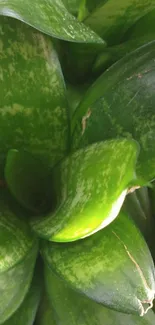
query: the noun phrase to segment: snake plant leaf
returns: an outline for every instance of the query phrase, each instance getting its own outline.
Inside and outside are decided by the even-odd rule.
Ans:
[[[92,78],[92,67],[94,62],[99,54],[100,53],[104,50],[106,46],[105,42],[101,44],[84,44],[69,42],[65,42],[61,43],[61,45],[62,49],[60,55],[61,55],[60,59],[62,66],[64,76],[66,80],[73,84],[80,84],[90,81],[88,80]]]
[[[6,161],[5,170],[5,179],[10,191],[20,204],[26,208],[36,213],[43,211],[47,208],[49,196],[48,192],[51,192],[51,189],[49,185],[49,173],[43,164],[39,160],[35,159],[32,155],[25,151],[20,150],[20,151],[11,149],[8,153]]]
[[[33,274],[33,271],[38,250],[38,243],[32,232],[26,222],[22,219],[17,218],[14,214],[9,208],[4,196],[1,192],[0,209],[0,324],[3,324],[18,308],[22,302],[29,289]]]
[[[94,144],[78,151],[77,151],[62,161],[53,171],[54,177],[53,186],[56,190],[57,204],[54,210],[43,218],[43,216],[34,218],[31,223],[34,231],[40,236],[49,240],[62,242],[69,241],[73,241],[88,236],[97,231],[105,227],[116,218],[122,205],[131,181],[135,178],[135,166],[139,147],[136,142],[124,139],[119,139]]]
[[[41,295],[41,278],[39,273],[37,269],[36,268],[32,281],[31,286],[24,300],[18,309],[13,315],[13,316],[6,321],[3,325],[29,325],[33,325],[36,314],[40,299]]]
[[[140,229],[146,239],[150,226],[151,225],[152,227],[151,219],[150,221],[151,217],[150,214],[148,217],[141,203],[137,194],[137,190],[132,193],[128,194],[125,199],[123,206],[123,210],[125,210],[128,214],[135,222]]]
[[[60,325],[66,325],[70,324],[75,325],[97,325],[103,325],[103,321],[107,325],[125,325],[123,324],[132,325],[154,325],[155,319],[155,315],[151,309],[143,318],[138,316],[120,313],[107,308],[83,296],[75,291],[70,287],[61,279],[55,275],[47,265],[45,265],[45,278],[48,295],[53,306],[57,314],[57,323]]]
[[[143,17],[138,20],[127,32],[124,36],[123,41],[122,39],[121,43],[103,50],[103,52],[99,54],[93,66],[93,72],[95,75],[100,73],[100,74],[108,68],[115,62],[122,58],[124,56],[135,50],[141,46],[150,42],[154,40],[155,38],[155,31],[154,27],[155,15],[155,10],[153,10],[147,14]]]
[[[137,165],[137,175],[145,179],[148,182],[155,178],[155,148],[154,144],[155,132],[155,112],[154,73],[155,63],[154,59],[155,51],[155,42],[153,41],[128,55],[114,65],[99,77],[93,85],[88,89],[86,94],[80,104],[77,108],[72,119],[72,145],[74,149],[99,141],[117,137],[121,137],[134,138],[140,145],[140,153]],[[85,128],[84,133],[82,124],[85,120]]]
[[[102,39],[88,27],[86,26],[69,13],[61,0],[41,0],[38,2],[37,0],[33,0],[33,2],[29,0],[22,1],[20,0],[4,0],[0,2],[0,14],[3,15],[12,17],[24,22],[27,24],[44,33],[57,38],[69,41],[79,42],[96,43],[102,43]]]
[[[94,76],[98,76],[111,66],[113,64],[117,61],[119,60],[133,51],[146,44],[150,42],[155,40],[155,31],[152,31],[152,33],[148,33],[146,30],[146,33],[142,36],[136,39],[132,39],[117,45],[111,47],[107,47],[107,48],[103,50],[103,52],[98,54],[92,68],[92,72]]]
[[[137,21],[147,13],[155,8],[155,4],[154,0],[145,0],[142,2],[138,0],[128,0],[124,1],[120,0],[117,1],[113,0],[109,0],[107,1],[103,0],[102,5],[99,5],[84,21],[87,26],[88,26],[104,39],[110,45],[112,45],[120,43],[122,38],[127,30]]]
[[[74,112],[82,99],[90,85],[91,84],[90,81],[87,83],[86,83],[79,85],[73,85],[69,83],[66,84],[67,92],[67,96],[69,104],[70,110],[70,119],[71,119],[74,113]]]
[[[81,2],[81,0],[64,0],[62,1],[68,11],[72,14],[77,17],[78,15],[79,9]]]
[[[149,13],[145,15],[136,22],[127,32],[124,36],[123,41],[128,40],[141,38],[144,34],[148,34],[155,33],[154,28],[155,13],[155,9],[154,9],[149,12]]]
[[[45,291],[42,297],[41,301],[36,318],[35,324],[33,325],[55,325],[57,324],[55,318],[55,312],[54,312],[52,304],[50,304],[49,299],[46,294]]]
[[[55,272],[71,286],[75,289],[93,300],[106,306],[121,312],[140,315],[144,315],[152,305],[155,293],[155,274],[153,261],[150,252],[142,235],[132,220],[125,213],[121,212],[114,222],[104,229],[89,237],[73,243],[64,243],[63,245],[59,243],[53,243],[49,241],[43,241],[42,254],[45,261],[51,269]]]
[[[65,155],[68,149],[68,105],[66,99],[66,94],[63,77],[58,59],[50,38],[22,23],[14,19],[0,16],[0,76],[0,95],[1,99],[0,110],[0,164],[3,170],[6,156],[9,149],[24,149],[31,153],[44,162],[47,168],[49,168]]]

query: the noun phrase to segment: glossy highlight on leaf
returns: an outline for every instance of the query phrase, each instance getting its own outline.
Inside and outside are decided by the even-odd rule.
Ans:
[[[75,240],[86,237],[105,227],[114,220],[117,216],[123,203],[126,194],[131,182],[135,177],[135,167],[139,148],[136,142],[124,139],[120,139],[97,143],[75,152],[56,166],[53,172],[54,176],[54,181],[53,186],[56,190],[57,204],[56,209],[43,218],[43,216],[33,219],[31,225],[35,232],[40,236],[49,240],[62,242]]]
[[[85,239],[71,243],[60,244],[47,241],[43,241],[42,253],[45,263],[74,289],[82,293],[93,300],[106,306],[121,312],[143,316],[151,308],[155,293],[155,275],[152,257],[143,237],[134,223],[125,213],[121,212],[116,220],[104,229]]]
[[[79,22],[76,18],[69,13],[61,0],[41,0],[38,2],[37,0],[33,0],[33,2],[29,0],[4,0],[0,2],[0,14],[3,15],[12,17],[22,21],[31,26],[39,30],[44,33],[54,37],[69,41],[81,42],[96,43],[103,43],[102,39],[89,28],[83,24]]]

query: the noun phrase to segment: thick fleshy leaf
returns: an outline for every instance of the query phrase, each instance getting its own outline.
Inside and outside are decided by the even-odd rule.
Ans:
[[[81,292],[90,298],[109,307],[122,312],[137,314],[142,316],[151,308],[155,293],[155,274],[153,261],[149,250],[141,234],[135,224],[125,213],[121,212],[116,220],[103,230],[99,231],[94,235],[82,240],[71,243],[64,243],[63,245],[59,243],[52,243],[48,241],[44,241],[42,249],[43,256],[48,265],[70,285],[75,289]]]
[[[155,95],[154,88],[155,82],[154,73],[155,63],[154,59],[155,53],[155,41],[151,43],[132,53],[118,62],[97,79],[95,83],[89,88],[85,96],[79,106],[78,106],[72,119],[72,127],[73,133],[72,141],[74,149],[93,143],[107,139],[124,136],[128,138],[132,137],[139,142],[141,148],[137,166],[137,174],[148,182],[155,177],[155,148],[154,144],[155,132]],[[83,133],[83,119],[85,122],[85,128]]]
[[[99,75],[105,71],[108,68],[117,61],[119,60],[133,51],[146,44],[154,40],[155,40],[155,31],[152,31],[152,33],[147,33],[147,29],[145,34],[141,37],[136,39],[132,39],[115,46],[111,47],[107,47],[107,48],[103,50],[103,52],[98,55],[93,65],[92,70],[94,76]]]
[[[145,15],[140,19],[128,30],[123,39],[125,42],[125,40],[137,39],[143,36],[145,35],[143,34],[148,34],[155,33],[154,28],[155,13],[155,9],[149,12],[149,13]]]
[[[41,278],[39,273],[37,269],[36,268],[30,288],[24,300],[18,310],[14,313],[12,317],[7,320],[4,324],[5,325],[33,325],[36,314],[40,299],[41,293]],[[45,325],[49,325],[48,323]]]
[[[97,74],[101,73],[112,64],[139,47],[152,41],[155,39],[155,31],[154,27],[155,15],[155,10],[153,10],[140,19],[128,30],[120,44],[117,45],[112,47],[108,47],[107,49],[104,49],[103,53],[99,54],[93,66],[93,73]]]
[[[37,253],[38,249],[38,244],[33,234],[26,223],[23,219],[18,219],[14,214],[9,208],[1,191],[0,212],[0,325],[13,314],[22,302],[29,288],[31,281]]]
[[[84,23],[89,26],[99,35],[104,38],[106,42],[110,45],[116,44],[120,42],[122,38],[125,33],[136,21],[155,8],[155,4],[154,0],[146,0],[142,1],[136,0],[128,0],[124,1],[120,0],[114,1],[116,0],[109,0],[107,1],[103,0],[102,4],[92,12],[93,13],[87,17]]]
[[[103,4],[103,0],[68,0],[63,0],[63,2],[66,7],[70,12],[76,16],[78,16],[78,18],[80,21],[84,19],[86,17],[96,8]]]
[[[90,85],[90,81],[89,83],[87,83],[80,85],[77,86],[67,83],[67,96],[70,109],[70,119],[71,119],[74,112],[79,104],[81,100],[85,94]]]
[[[130,216],[136,223],[145,237],[145,239],[149,239],[150,235],[150,233],[152,230],[152,215],[151,206],[148,194],[148,190],[147,187],[143,187],[137,190],[136,190],[132,193],[128,194],[125,199],[125,201],[123,205],[123,208]]]
[[[155,261],[154,239],[155,220],[153,216],[151,203],[149,195],[148,188],[147,187],[143,187],[141,188],[136,190],[132,193],[128,194],[125,199],[122,209],[124,211],[132,218],[140,230],[144,237],[148,245],[152,255]]]
[[[76,152],[62,161],[60,165],[57,166],[53,172],[54,176],[54,183],[53,187],[56,189],[57,201],[56,209],[44,217],[39,217],[32,220],[32,226],[38,235],[49,240],[63,242],[76,240],[87,236],[105,227],[116,218],[122,205],[131,182],[135,176],[135,167],[137,156],[138,146],[136,142],[124,139],[115,140],[97,143]]]
[[[36,213],[43,211],[47,209],[49,195],[48,193],[52,191],[49,185],[49,173],[43,164],[39,160],[35,159],[32,155],[25,151],[20,150],[20,151],[11,149],[8,153],[6,161],[5,170],[5,179],[10,190],[13,195],[21,205],[32,211]]]
[[[69,12],[73,14],[73,15],[77,17],[78,15],[80,5],[81,1],[82,0],[62,0],[63,3]]]
[[[50,304],[49,299],[46,293],[44,293],[42,297],[41,303],[39,307],[39,309],[36,318],[35,325],[55,325],[57,324],[55,318],[55,313],[53,309],[52,304]]]
[[[98,54],[102,52],[106,46],[106,43],[100,44],[84,44],[69,42],[62,42],[61,45],[60,58],[65,79],[74,84],[81,84],[89,81],[92,76],[92,67]]]
[[[62,325],[66,325],[70,324],[75,325],[112,325],[154,325],[155,321],[155,316],[153,311],[149,311],[143,318],[135,315],[129,315],[117,312],[110,309],[104,307],[94,302],[78,293],[71,288],[63,281],[54,274],[47,265],[45,268],[45,278],[48,295],[53,306],[57,314],[57,324]]]
[[[66,154],[68,146],[68,109],[64,83],[58,59],[50,38],[22,23],[14,19],[5,17],[0,17],[0,77],[0,95],[1,99],[0,110],[0,164],[4,168],[4,163],[8,150],[12,148],[17,149],[24,149],[33,154],[44,162],[47,168],[51,167]]]
[[[82,23],[78,21],[75,17],[70,14],[66,8],[61,0],[40,0],[39,2],[36,0],[31,1],[27,0],[22,1],[20,0],[4,0],[0,2],[0,14],[12,17],[22,21],[29,25],[34,27],[42,32],[60,39],[63,39],[69,41],[81,42],[94,43],[102,43],[102,39],[89,28]]]

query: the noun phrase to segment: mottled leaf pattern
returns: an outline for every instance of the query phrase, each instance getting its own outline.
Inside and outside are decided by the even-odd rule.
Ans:
[[[38,250],[38,244],[34,236],[27,223],[23,220],[17,218],[14,214],[9,208],[6,199],[1,190],[0,213],[0,325],[13,314],[22,302],[29,288],[33,274],[34,267],[37,254]]]
[[[102,39],[96,34],[88,27],[78,21],[75,17],[70,14],[66,8],[61,0],[41,0],[38,2],[37,0],[33,0],[33,2],[29,0],[2,0],[0,3],[0,14],[16,18],[45,33],[55,37],[69,41],[83,42],[94,43],[102,43]]]
[[[155,134],[155,95],[154,90],[155,82],[154,75],[155,63],[154,59],[155,51],[155,43],[154,41],[132,53],[118,62],[96,80],[96,81],[88,90],[80,105],[76,110],[72,122],[73,137],[72,141],[74,149],[96,142],[111,138],[120,137],[133,138],[139,142],[141,148],[137,166],[137,171],[138,175],[148,181],[152,180],[155,176],[155,148],[154,144]],[[82,121],[85,116],[86,122],[85,132],[82,132]],[[91,113],[87,119],[88,112],[92,112]]]
[[[52,243],[48,241],[44,241],[42,251],[43,256],[48,265],[70,285],[75,289],[81,292],[92,299],[116,310],[128,313],[140,315],[144,315],[148,306],[151,308],[155,293],[155,277],[154,266],[152,258],[148,248],[141,234],[132,220],[128,218],[127,214],[121,212],[116,220],[103,230],[85,239],[71,243],[62,244],[58,243]]]
[[[62,325],[66,325],[70,324],[75,325],[91,325],[103,325],[103,321],[107,325],[143,325],[154,325],[155,320],[155,316],[153,311],[149,311],[143,318],[135,315],[128,315],[114,311],[110,309],[104,307],[78,293],[70,287],[61,279],[55,275],[47,265],[45,265],[45,278],[47,291],[51,302],[57,314],[57,324]]]
[[[116,218],[122,205],[129,186],[135,175],[135,167],[138,147],[136,142],[123,139],[121,140],[115,140],[97,143],[76,152],[67,158],[53,171],[54,177],[53,183],[57,196],[57,204],[56,209],[44,217],[35,218],[32,222],[32,226],[39,236],[54,241],[70,241],[83,238],[105,227]]]
[[[13,316],[6,321],[3,325],[29,325],[33,325],[40,299],[42,286],[41,283],[41,277],[39,273],[39,270],[36,268],[34,273],[30,289],[26,295],[24,300],[18,309],[13,315]]]
[[[95,32],[105,39],[109,45],[120,43],[122,38],[125,33],[136,21],[155,8],[155,4],[154,0],[146,0],[142,1],[136,0],[126,0],[124,1],[120,0],[114,1],[116,0],[109,0],[107,1],[103,0],[99,7],[94,10],[91,15],[88,16],[85,21],[84,21],[86,25],[90,26]]]
[[[50,168],[65,155],[68,149],[68,109],[64,83],[58,59],[50,38],[14,19],[4,17],[0,17],[0,95],[1,99],[0,106],[0,164],[4,169],[4,160],[9,149],[24,149],[33,154],[45,163],[46,168]]]

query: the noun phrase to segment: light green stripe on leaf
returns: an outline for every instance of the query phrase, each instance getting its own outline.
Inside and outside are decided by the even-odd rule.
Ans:
[[[32,220],[32,226],[38,235],[49,240],[62,242],[69,241],[73,241],[87,236],[103,228],[113,221],[117,216],[121,207],[130,184],[135,177],[135,168],[139,146],[134,140],[119,139],[103,142],[99,142],[78,151],[77,151],[62,161],[53,171],[53,187],[56,194],[56,208],[45,217],[41,216]]]
[[[94,43],[101,43],[104,41],[88,27],[78,21],[75,17],[70,14],[66,8],[61,0],[40,0],[39,2],[36,0],[30,1],[32,0],[4,0],[0,2],[0,14],[16,18],[45,33],[55,37],[69,41],[81,42]]]

